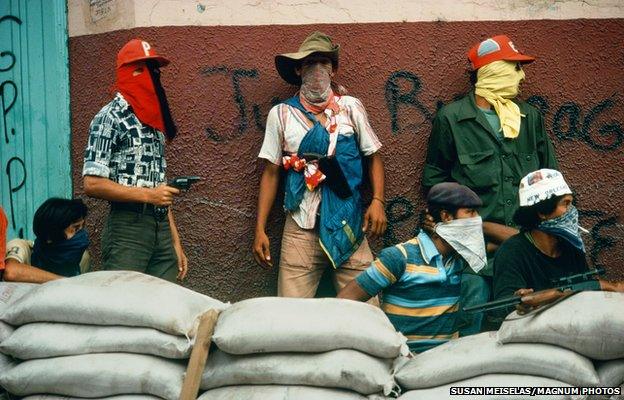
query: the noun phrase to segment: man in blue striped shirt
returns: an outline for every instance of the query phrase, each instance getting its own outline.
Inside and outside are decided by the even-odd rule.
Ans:
[[[404,334],[412,351],[421,352],[458,337],[456,318],[458,312],[462,270],[467,267],[478,270],[484,267],[486,261],[481,219],[477,210],[482,204],[478,196],[468,187],[454,183],[440,183],[432,187],[427,198],[428,211],[436,221],[435,233],[429,235],[423,231],[415,238],[382,250],[378,258],[362,273],[337,294],[339,298],[363,301],[381,293],[383,309],[397,330]]]

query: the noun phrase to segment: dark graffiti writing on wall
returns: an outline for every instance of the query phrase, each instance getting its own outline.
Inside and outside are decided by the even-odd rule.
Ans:
[[[616,121],[611,121],[598,126],[597,119],[602,115],[608,115],[608,113],[616,104],[615,95],[614,95],[590,107],[588,111],[584,113],[580,105],[573,102],[566,102],[560,106],[554,115],[553,119],[552,130],[555,136],[561,140],[581,140],[595,150],[604,151],[612,151],[621,147],[624,141],[624,132],[620,123]],[[548,102],[543,96],[531,96],[527,101],[535,106],[541,111],[543,115],[547,115],[550,108]]]
[[[17,231],[20,238],[24,237],[24,230],[21,226],[18,231],[16,224],[14,194],[24,187],[27,177],[26,167],[24,162],[19,156],[14,156],[9,158],[4,169],[8,179],[8,190],[10,205],[9,211],[13,230]],[[12,80],[5,80],[0,85],[0,106],[2,110],[2,127],[4,135],[4,142],[8,145],[12,137],[15,136],[15,129],[8,126],[7,120],[7,116],[12,109],[16,102],[18,97],[18,87]],[[13,52],[9,50],[4,50],[0,52],[0,72],[8,72],[14,67],[17,60]],[[21,25],[22,21],[17,17],[10,15],[0,17],[0,24],[4,22],[12,22]],[[3,63],[4,58],[10,59],[10,63],[6,67]],[[12,179],[16,176],[21,177],[15,181]]]
[[[259,104],[253,104],[249,105],[241,88],[241,79],[252,79],[257,80],[259,76],[258,70],[254,69],[249,69],[231,68],[223,66],[205,68],[202,72],[204,76],[208,77],[216,75],[224,75],[230,77],[233,90],[233,100],[237,107],[238,111],[238,124],[234,133],[227,133],[227,139],[241,137],[250,126],[250,121],[249,112],[251,107],[251,112],[255,126],[259,130],[264,130],[263,116]],[[212,127],[206,127],[206,133],[207,137],[215,141],[222,141],[225,139],[224,135],[217,133]],[[273,98],[272,104],[279,102],[279,99]]]
[[[573,102],[564,102],[554,113],[551,129],[555,137],[561,140],[580,140],[595,150],[604,151],[612,151],[620,148],[624,142],[624,131],[621,124],[617,121],[612,120],[599,126],[598,118],[609,113],[617,104],[615,94],[592,106],[584,113],[580,105]],[[413,108],[420,114],[425,122],[431,121],[435,114],[426,107],[418,97],[423,88],[422,82],[419,76],[409,71],[395,71],[387,79],[385,85],[385,99],[390,118],[390,127],[393,134],[409,131],[414,132],[421,126],[401,126],[399,117],[402,110]],[[550,104],[545,97],[538,95],[533,95],[526,101],[539,109],[544,116],[547,116],[550,110]],[[444,105],[443,100],[437,100],[435,106],[436,111]],[[461,98],[464,94],[455,94],[453,101]]]

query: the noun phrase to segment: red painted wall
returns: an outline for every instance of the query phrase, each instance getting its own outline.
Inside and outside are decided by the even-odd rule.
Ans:
[[[623,176],[624,112],[624,20],[575,20],[565,21],[469,22],[402,23],[304,26],[212,27],[175,27],[145,28],[70,38],[70,46],[73,176],[76,194],[83,195],[81,179],[82,159],[91,118],[110,100],[116,51],[128,40],[137,36],[149,41],[173,62],[161,74],[181,135],[167,147],[168,175],[200,175],[206,179],[175,201],[176,218],[191,265],[187,286],[228,301],[275,293],[276,271],[265,271],[255,265],[250,250],[253,239],[256,201],[261,164],[256,158],[263,136],[263,126],[272,102],[291,96],[295,89],[279,79],[274,67],[274,54],[295,51],[305,36],[314,29],[322,29],[343,46],[337,80],[366,105],[372,125],[385,146],[382,151],[386,165],[389,230],[383,240],[373,241],[373,249],[409,238],[416,229],[423,202],[419,193],[420,179],[431,122],[438,104],[448,102],[469,89],[465,53],[472,44],[485,37],[506,32],[519,49],[539,59],[525,69],[527,77],[522,97],[529,98],[545,112],[548,131],[554,143],[564,175],[577,193],[582,225],[592,231],[586,238],[592,265],[605,265],[611,278],[624,278],[624,233],[621,204],[624,193]],[[98,259],[100,235],[107,209],[106,202],[90,200],[91,214],[88,224]],[[283,216],[278,205],[272,213],[269,231],[274,259],[278,257]]]

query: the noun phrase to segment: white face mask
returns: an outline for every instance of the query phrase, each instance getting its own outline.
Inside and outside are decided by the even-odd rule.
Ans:
[[[451,246],[468,264],[473,271],[477,273],[486,266],[487,262],[486,251],[482,225],[482,220],[479,215],[478,217],[455,219],[451,221],[438,223],[435,227],[435,232]]]

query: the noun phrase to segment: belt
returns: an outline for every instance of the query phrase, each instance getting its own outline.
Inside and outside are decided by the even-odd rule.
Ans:
[[[168,208],[166,207],[159,207],[149,203],[123,202],[110,202],[111,210],[122,211],[128,211],[143,214],[151,215],[162,222],[167,214]]]

